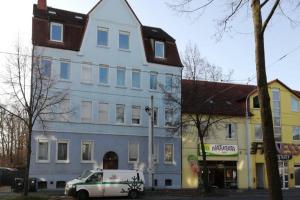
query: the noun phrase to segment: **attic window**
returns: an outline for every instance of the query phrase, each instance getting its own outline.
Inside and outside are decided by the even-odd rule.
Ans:
[[[51,22],[50,33],[50,40],[56,42],[63,42],[63,24]]]
[[[75,16],[76,19],[78,19],[82,20],[84,18],[81,16]]]
[[[155,58],[157,58],[164,59],[165,57],[165,43],[160,41],[155,41]]]
[[[258,96],[254,96],[256,97],[253,97],[253,107],[256,108],[260,108],[259,100]]]
[[[159,32],[155,29],[152,29],[152,32]]]
[[[50,9],[49,14],[51,14],[55,15],[57,13],[55,11],[51,11]]]

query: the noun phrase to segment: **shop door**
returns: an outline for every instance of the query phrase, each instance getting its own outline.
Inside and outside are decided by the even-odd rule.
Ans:
[[[279,168],[279,172],[281,183],[282,189],[288,189],[289,185],[288,187],[288,163],[285,161],[279,161],[278,164]]]
[[[295,168],[295,184],[297,188],[300,188],[300,165],[296,165]]]
[[[256,165],[256,188],[259,189],[263,189],[264,187],[264,164],[258,163]]]

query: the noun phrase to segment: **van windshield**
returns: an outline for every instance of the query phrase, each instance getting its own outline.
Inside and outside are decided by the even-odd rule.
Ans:
[[[78,179],[80,180],[85,179],[91,175],[93,173],[89,170],[85,170],[80,176]]]

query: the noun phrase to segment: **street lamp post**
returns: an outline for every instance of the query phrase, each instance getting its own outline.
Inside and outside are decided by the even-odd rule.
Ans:
[[[154,118],[153,97],[154,96],[151,96],[150,103],[150,107],[145,107],[145,111],[148,113],[149,117],[149,125],[148,142],[148,179],[149,187],[152,191],[153,189],[153,153],[154,155],[153,146],[153,132]]]

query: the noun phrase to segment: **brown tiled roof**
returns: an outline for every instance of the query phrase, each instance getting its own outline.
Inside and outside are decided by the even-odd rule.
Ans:
[[[194,113],[207,114],[227,116],[240,116],[244,117],[246,109],[245,102],[247,97],[252,91],[256,89],[256,86],[252,85],[246,85],[216,82],[200,81],[186,80],[182,80],[182,113],[188,113],[192,114]]]
[[[62,49],[64,49],[76,51],[80,51],[81,46],[89,16],[85,14],[77,13],[59,9],[48,7],[47,6],[47,10],[42,10],[37,8],[37,5],[34,5],[33,8],[32,31],[32,41],[33,45],[40,46]],[[143,37],[144,48],[147,60],[150,63],[154,63],[166,65],[177,66],[181,67],[183,66],[181,62],[175,41],[176,40],[160,28],[150,27],[141,25],[141,33]],[[64,30],[63,43],[50,41],[50,22],[56,22],[64,24]],[[165,42],[165,59],[159,59],[155,58],[154,53],[154,41],[157,40]],[[132,10],[130,6],[126,1],[130,9]],[[100,0],[97,5],[102,2]],[[137,15],[132,11],[135,16]]]
[[[147,61],[151,63],[154,63],[167,65],[178,66],[183,67],[180,58],[177,47],[175,41],[175,39],[173,38],[167,33],[163,30],[159,28],[154,27],[142,26],[142,32]],[[156,40],[161,41],[165,43],[165,58],[163,59],[159,58],[155,58],[154,44]]]

